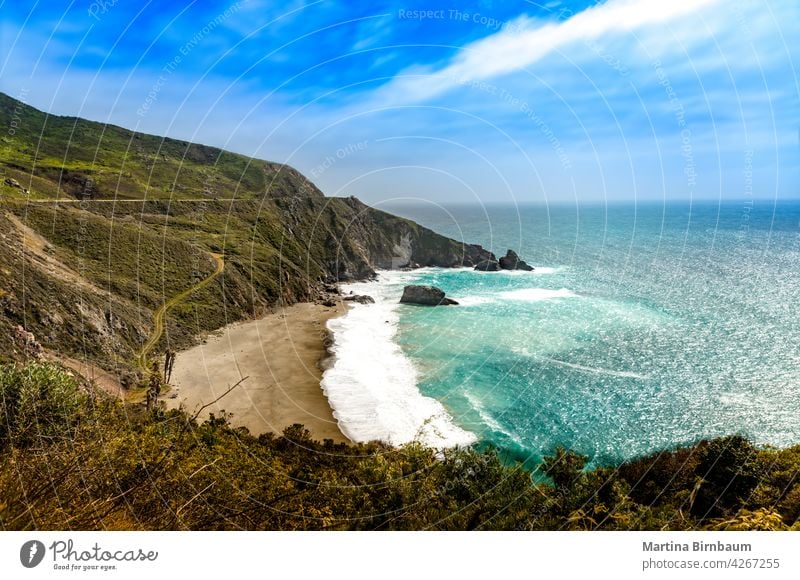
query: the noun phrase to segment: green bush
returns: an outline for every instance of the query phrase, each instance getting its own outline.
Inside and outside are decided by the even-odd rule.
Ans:
[[[10,446],[21,447],[36,443],[40,444],[68,436],[80,413],[84,396],[80,393],[75,380],[58,366],[47,363],[31,363],[25,366],[13,365],[0,365],[0,450]]]
[[[558,446],[555,451],[555,455],[544,458],[542,467],[545,474],[550,477],[558,490],[563,491],[567,491],[572,489],[578,484],[582,477],[584,468],[589,458]]]
[[[764,470],[759,460],[758,451],[748,439],[739,435],[734,435],[711,441],[701,452],[696,472],[703,480],[693,507],[693,512],[704,517],[725,515],[735,508],[747,503],[759,482],[759,476]]]

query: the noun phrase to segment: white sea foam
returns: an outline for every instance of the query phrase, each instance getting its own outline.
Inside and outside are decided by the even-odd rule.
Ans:
[[[527,288],[517,290],[499,293],[501,297],[506,299],[530,302],[535,302],[549,300],[559,298],[565,298],[578,297],[575,293],[565,288],[562,288],[557,290],[541,288]]]
[[[587,366],[569,362],[554,358],[533,354],[526,348],[521,347],[513,347],[512,350],[519,355],[556,365],[573,369],[588,373],[623,378],[631,378],[641,380],[647,380],[651,377],[631,371],[623,371],[598,367]]]
[[[724,405],[731,405],[739,408],[758,407],[769,408],[768,401],[762,398],[754,397],[752,393],[746,392],[739,393],[737,392],[724,392],[719,394],[719,401]]]
[[[413,278],[413,274],[398,272],[382,273],[380,281],[343,285],[343,291],[371,295],[375,300],[375,304],[364,305],[353,304],[345,315],[329,321],[327,326],[334,334],[334,343],[331,349],[335,357],[332,365],[323,374],[322,385],[341,429],[346,436],[357,442],[381,440],[397,446],[415,440],[431,447],[440,448],[471,444],[476,440],[475,436],[457,426],[439,401],[423,395],[417,388],[417,373],[412,363],[395,342],[398,325],[397,305],[403,284]]]
[[[458,297],[457,300],[460,306],[468,307],[473,306],[477,306],[494,302],[493,298],[485,296],[469,296],[465,297]]]
[[[468,391],[464,391],[464,395],[470,404],[470,405],[478,414],[483,422],[492,429],[499,432],[503,432],[502,426],[486,411],[481,401],[479,400]]]

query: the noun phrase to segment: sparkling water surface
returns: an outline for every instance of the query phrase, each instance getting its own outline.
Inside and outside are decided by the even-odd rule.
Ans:
[[[589,455],[594,463],[610,463],[714,436],[741,432],[762,444],[784,446],[800,442],[800,237],[800,204],[742,203],[734,204],[487,207],[390,206],[383,209],[407,216],[441,233],[491,248],[499,257],[510,247],[535,268],[534,272],[486,273],[463,269],[430,269],[382,276],[377,293],[396,317],[392,339],[415,369],[412,379],[423,396],[440,402],[457,427],[509,451],[517,458],[535,462],[559,444]],[[458,307],[428,308],[394,304],[407,283],[435,284],[461,303]]]

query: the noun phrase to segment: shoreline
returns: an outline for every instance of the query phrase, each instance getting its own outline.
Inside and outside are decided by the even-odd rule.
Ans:
[[[204,410],[198,419],[206,420],[211,412],[217,414],[223,410],[232,414],[230,421],[234,427],[244,426],[254,435],[270,432],[279,434],[290,425],[300,422],[317,440],[331,439],[335,442],[349,442],[340,427],[321,385],[323,368],[331,358],[328,321],[346,313],[348,307],[340,303],[333,307],[310,303],[300,303],[281,308],[256,320],[235,322],[208,335],[200,344],[178,352],[170,383],[173,387],[162,399],[170,409],[182,406],[191,414],[214,400],[236,383],[247,377],[238,387]]]
[[[395,447],[415,441],[436,449],[473,445],[477,440],[476,436],[458,425],[453,417],[439,400],[422,394],[418,386],[419,374],[413,362],[404,352],[397,339],[400,321],[400,294],[405,283],[415,280],[421,269],[414,271],[379,271],[378,279],[341,284],[342,296],[350,294],[371,296],[375,303],[365,304],[353,303],[344,315],[328,321],[327,326],[332,335],[330,363],[326,368],[321,385],[343,432],[354,442],[382,441]]]

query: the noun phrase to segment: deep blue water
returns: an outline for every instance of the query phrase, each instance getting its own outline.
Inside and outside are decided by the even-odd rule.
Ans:
[[[597,463],[608,463],[718,435],[742,433],[759,442],[782,446],[800,443],[800,204],[762,204],[647,205],[487,207],[396,206],[383,208],[413,219],[441,233],[491,248],[499,256],[511,247],[537,269],[533,274],[478,273],[467,270],[424,270],[393,283],[434,283],[463,304],[452,308],[399,307],[396,340],[417,371],[416,383],[422,394],[439,400],[459,427],[533,462],[559,444],[587,454]]]

